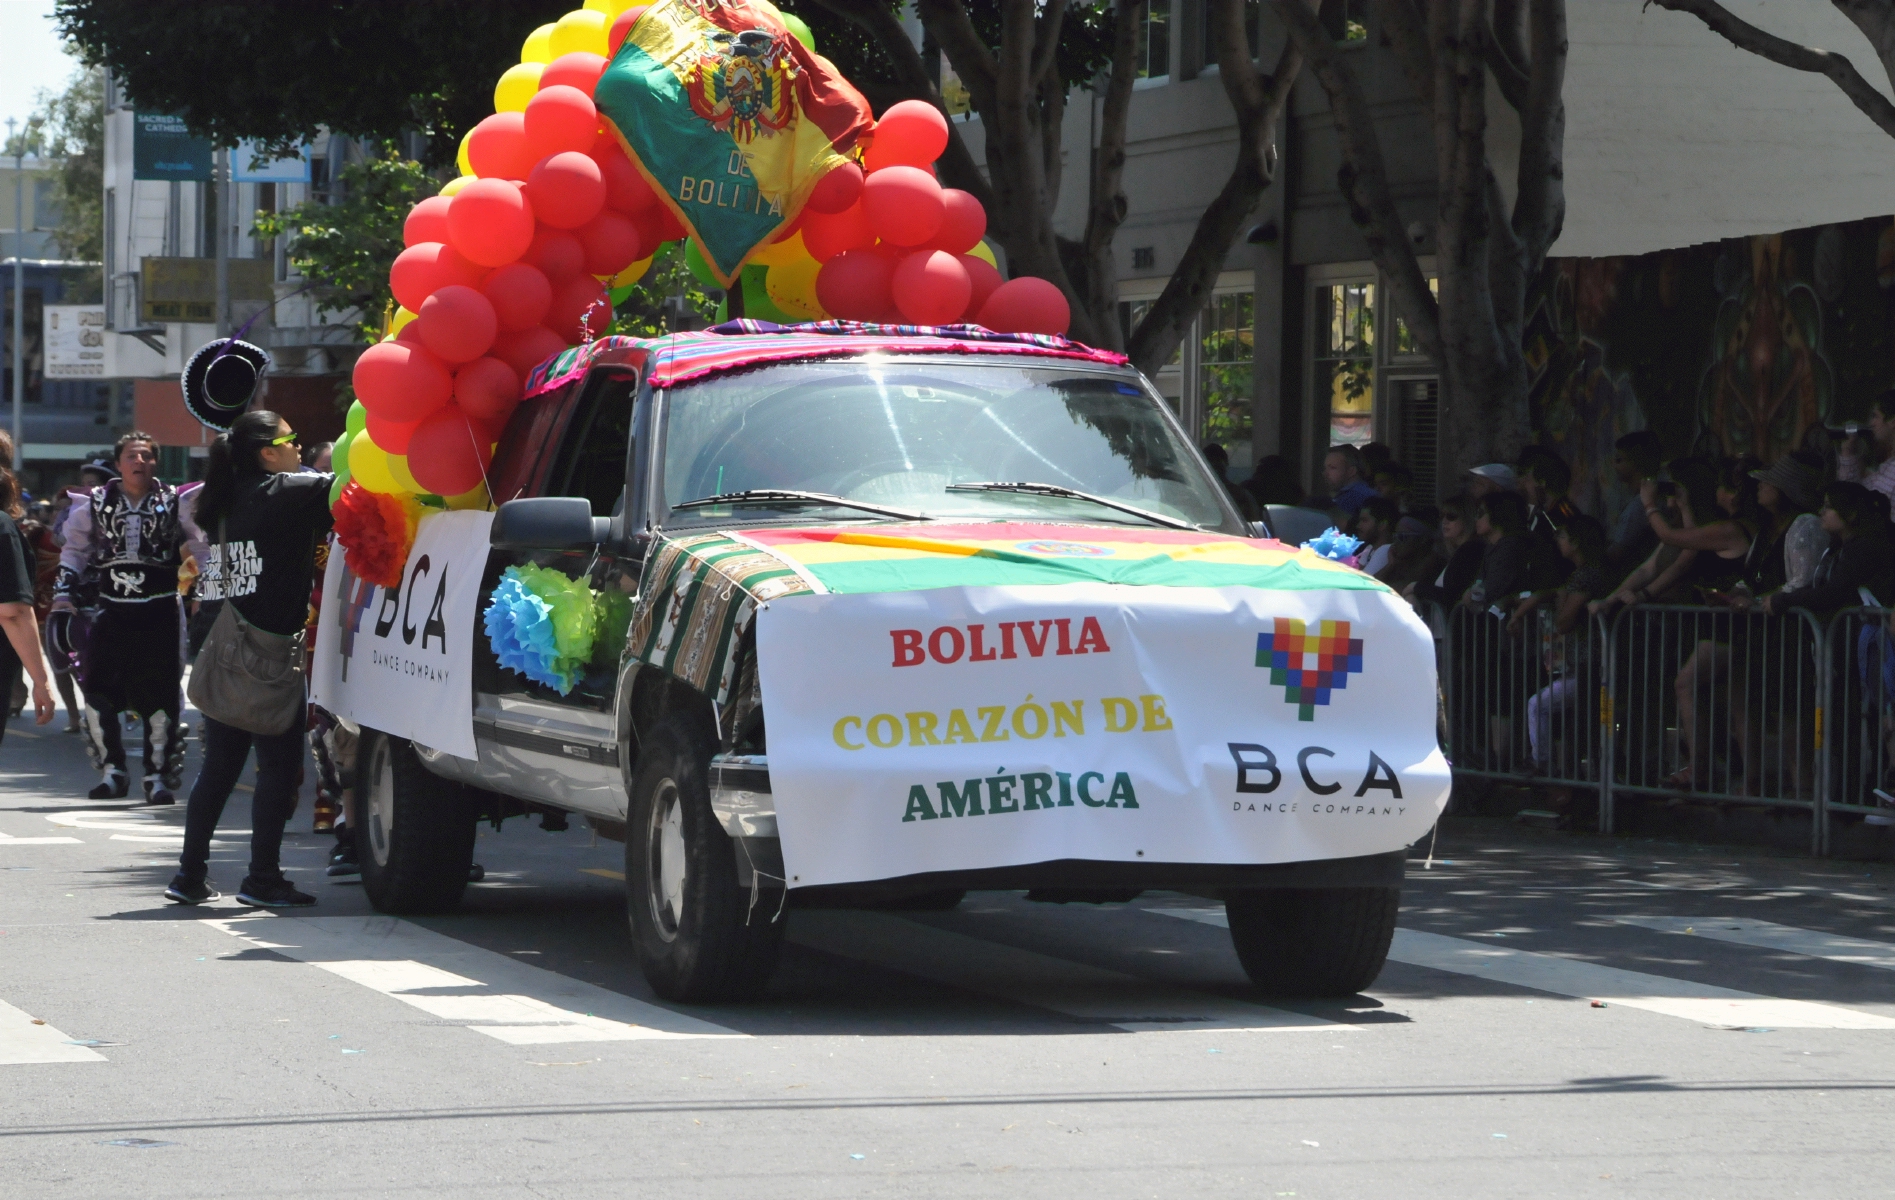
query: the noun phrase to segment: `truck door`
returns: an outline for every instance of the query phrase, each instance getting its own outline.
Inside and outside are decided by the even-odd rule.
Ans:
[[[629,467],[635,456],[637,424],[648,405],[639,403],[638,375],[627,368],[597,368],[584,380],[558,443],[541,454],[543,464],[551,454],[539,495],[582,497],[590,501],[595,516],[613,516],[614,539],[594,550],[492,550],[484,583],[482,610],[509,567],[535,567],[556,571],[591,588],[595,629],[590,653],[562,690],[500,666],[483,632],[475,641],[476,732],[481,744],[481,765],[500,791],[606,817],[624,819],[625,806],[614,705],[620,666],[640,571],[639,543],[626,536]]]

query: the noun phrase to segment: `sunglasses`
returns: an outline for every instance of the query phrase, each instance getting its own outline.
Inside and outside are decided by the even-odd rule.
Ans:
[[[301,447],[300,435],[292,432],[273,439],[267,444],[273,447],[287,445]]]

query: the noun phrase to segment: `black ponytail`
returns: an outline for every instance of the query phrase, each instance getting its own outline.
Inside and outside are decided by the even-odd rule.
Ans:
[[[281,418],[271,410],[254,410],[237,417],[227,434],[219,435],[209,448],[204,483],[197,495],[194,517],[199,528],[210,533],[218,522],[227,516],[238,482],[245,477],[264,473],[258,453],[280,434]]]

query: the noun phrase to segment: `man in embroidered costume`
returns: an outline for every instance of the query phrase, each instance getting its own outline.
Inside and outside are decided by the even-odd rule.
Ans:
[[[120,438],[115,449],[120,478],[75,496],[67,523],[51,618],[57,649],[70,649],[70,629],[76,606],[96,599],[100,610],[79,652],[89,752],[103,779],[87,795],[92,800],[124,798],[129,789],[120,715],[128,711],[141,716],[144,726],[144,798],[154,804],[174,804],[173,790],[180,786],[185,746],[180,724],[182,666],[178,574],[185,553],[209,561],[202,538],[182,510],[180,491],[157,479],[157,449],[150,435],[134,432]]]

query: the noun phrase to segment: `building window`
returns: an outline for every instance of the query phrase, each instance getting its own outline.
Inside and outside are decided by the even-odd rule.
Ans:
[[[1202,439],[1228,446],[1251,441],[1254,349],[1254,293],[1248,291],[1215,296],[1205,310],[1200,323],[1199,391],[1203,420]]]
[[[1375,360],[1375,284],[1371,281],[1324,284],[1314,288],[1315,346],[1313,356],[1315,396],[1326,399],[1329,412],[1329,445],[1345,444],[1362,445],[1374,440]]]
[[[1171,0],[1150,0],[1145,10],[1139,55],[1138,77],[1142,79],[1163,79],[1169,76]]]
[[[1363,44],[1367,41],[1367,17],[1370,0],[1332,0],[1322,6],[1321,21],[1335,40],[1346,45]]]
[[[1201,23],[1201,60],[1206,68],[1213,67],[1218,63],[1218,44],[1213,22],[1213,4],[1206,2]],[[1254,59],[1258,53],[1260,20],[1263,0],[1244,0],[1245,41]]]

